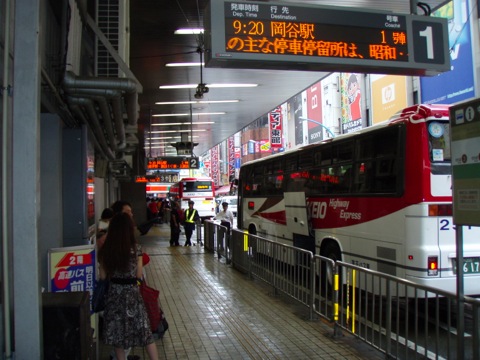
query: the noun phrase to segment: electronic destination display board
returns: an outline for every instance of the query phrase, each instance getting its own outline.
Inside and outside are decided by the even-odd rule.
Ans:
[[[185,157],[165,156],[167,157],[155,158],[146,158],[146,170],[179,169],[177,170],[186,169],[199,169],[199,159],[196,157]]]
[[[433,75],[450,70],[450,60],[448,48],[447,19],[405,14],[352,10],[345,8],[282,3],[212,0],[206,13],[205,27],[206,49],[206,67],[245,68],[265,68],[290,70],[341,71],[372,73],[388,73],[406,75]]]

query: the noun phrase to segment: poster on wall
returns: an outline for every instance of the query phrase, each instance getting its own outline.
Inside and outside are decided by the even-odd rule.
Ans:
[[[322,107],[321,86],[320,82],[318,82],[306,89],[306,118],[305,122],[307,131],[308,139],[307,143],[310,144],[318,142],[324,139],[323,133],[322,118]]]
[[[323,139],[334,137],[336,135],[340,134],[341,112],[341,98],[339,73],[334,73],[329,76],[321,80],[321,93],[323,125],[324,125],[323,134]]]
[[[232,135],[227,139],[228,155],[228,179],[230,183],[235,177],[235,145],[234,136]]]
[[[293,115],[295,127],[295,144],[297,147],[305,144],[304,138],[303,115],[304,108],[303,103],[303,93],[299,93],[292,97],[292,105]]]
[[[48,291],[53,293],[66,292],[89,292],[90,296],[90,304],[92,297],[97,274],[96,273],[96,254],[95,245],[83,245],[77,246],[48,249]],[[91,325],[93,329],[93,337],[96,338],[98,333],[96,315],[90,305],[91,318],[90,319]]]
[[[95,249],[95,245],[84,245],[80,246],[57,248],[53,248],[48,251],[49,283],[49,292],[64,292],[89,291],[92,295],[95,279],[95,266],[96,262]]]
[[[282,127],[283,123],[281,106],[279,106],[268,113],[269,122],[270,136],[270,141],[272,152],[275,150],[280,150],[283,146],[283,136]]]
[[[283,132],[283,143],[284,147],[287,151],[291,149],[291,143],[289,140],[289,120],[288,122],[289,116],[289,107],[288,102],[286,102],[280,105],[282,116],[283,126],[282,124]]]
[[[471,39],[471,30],[469,21],[471,13],[468,7],[468,2],[463,0],[455,0],[448,3],[431,14],[434,16],[443,17],[448,19],[448,24],[449,44],[451,60],[451,71],[443,73],[434,77],[420,77],[421,91],[421,103],[451,104],[475,97],[474,84],[474,76],[473,61]]]
[[[210,176],[214,182],[214,183],[216,187],[220,186],[220,170],[218,165],[219,163],[219,146],[217,145],[211,149],[211,174]]]
[[[287,100],[286,105],[287,138],[287,148],[292,149],[303,145],[303,122],[301,118],[302,114],[302,94],[300,93],[295,95]]]
[[[349,133],[360,130],[364,126],[363,121],[364,118],[362,104],[362,93],[361,74],[349,73],[341,73],[340,76],[341,101],[342,111],[342,133]]]
[[[405,76],[383,75],[377,75],[374,74],[370,75],[371,83],[371,95],[372,125],[387,120],[398,111],[408,106],[407,103],[407,79]]]

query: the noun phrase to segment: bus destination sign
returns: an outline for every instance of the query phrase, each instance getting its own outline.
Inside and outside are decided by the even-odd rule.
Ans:
[[[176,169],[180,170],[185,169],[199,169],[199,159],[196,157],[184,157],[166,156],[168,157],[154,158],[146,158],[146,170],[159,170]]]
[[[162,173],[158,174],[155,174],[139,175],[135,177],[135,182],[138,183],[170,183],[177,182],[178,180],[178,173]]]
[[[388,73],[406,75],[433,75],[450,70],[450,62],[446,19],[406,14],[398,14],[345,9],[344,8],[283,3],[230,1],[211,1],[207,16],[205,33],[207,42],[206,67],[247,68],[270,68],[291,70],[338,71],[354,71],[366,73]]]

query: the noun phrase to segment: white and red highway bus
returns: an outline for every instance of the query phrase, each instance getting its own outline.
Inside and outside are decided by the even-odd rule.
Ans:
[[[170,186],[169,195],[170,199],[179,202],[183,210],[188,209],[188,201],[191,200],[195,203],[194,207],[198,212],[202,219],[207,219],[215,217],[215,188],[214,181],[210,178],[183,178]]]
[[[238,227],[269,239],[303,248],[335,260],[340,260],[452,292],[456,292],[456,254],[455,227],[452,221],[452,188],[449,110],[447,105],[417,105],[405,109],[386,122],[302,148],[249,162],[241,167],[238,190]],[[464,283],[465,295],[480,295],[480,227],[463,227]]]

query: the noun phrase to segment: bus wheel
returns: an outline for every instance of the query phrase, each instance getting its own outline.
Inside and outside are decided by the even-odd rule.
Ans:
[[[254,225],[250,225],[248,229],[249,234],[254,235],[258,234],[257,233],[256,228]]]
[[[321,251],[321,255],[330,259],[336,262],[341,260],[341,254],[340,249],[337,243],[333,241],[329,241]],[[329,289],[333,291],[333,278],[334,272],[332,268],[329,264],[323,263],[322,266],[322,272],[328,281]],[[339,281],[340,288],[342,283],[341,280],[341,275]]]

